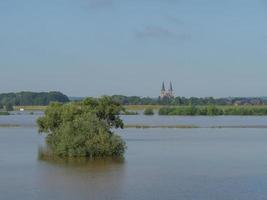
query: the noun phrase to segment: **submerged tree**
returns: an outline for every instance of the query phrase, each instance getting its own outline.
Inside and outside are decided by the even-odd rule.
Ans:
[[[37,123],[39,128],[39,132],[47,133],[46,142],[54,154],[63,157],[94,157],[117,156],[122,156],[126,148],[125,143],[120,136],[117,135],[112,132],[112,128],[123,128],[123,122],[118,115],[124,108],[118,103],[114,102],[110,97],[103,97],[99,99],[88,98],[81,102],[77,103],[70,103],[66,104],[54,103],[50,104],[45,112],[45,116],[38,118]]]

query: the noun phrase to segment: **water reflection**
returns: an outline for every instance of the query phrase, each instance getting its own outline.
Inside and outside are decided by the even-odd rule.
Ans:
[[[43,156],[45,155],[40,147],[39,152],[38,160],[40,164],[39,177],[40,183],[45,190],[42,190],[42,196],[49,195],[47,194],[54,195],[45,198],[73,199],[77,198],[77,194],[79,194],[79,199],[118,199],[121,193],[125,180],[125,162],[124,158],[100,158],[96,159],[80,158],[61,158],[53,156]]]
[[[81,170],[88,171],[91,173],[104,172],[111,169],[117,169],[121,168],[124,163],[125,159],[121,157],[119,158],[96,158],[92,159],[88,158],[67,158],[51,157],[47,157],[39,156],[38,159],[39,160],[51,165],[67,168],[75,168]]]
[[[40,161],[44,161],[51,164],[56,165],[62,165],[66,167],[68,166],[70,167],[89,168],[87,167],[94,169],[95,165],[98,169],[104,169],[110,166],[117,165],[122,165],[125,161],[124,157],[101,158],[97,158],[77,157],[66,157],[64,158],[53,155],[51,151],[46,146],[40,145],[38,151],[38,160]]]

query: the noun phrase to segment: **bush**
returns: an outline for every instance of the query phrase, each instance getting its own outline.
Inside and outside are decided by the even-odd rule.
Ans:
[[[125,143],[120,136],[114,134],[111,130],[113,128],[123,128],[123,123],[118,114],[124,109],[120,105],[114,102],[108,97],[104,97],[98,100],[89,98],[79,103],[71,103],[63,105],[58,103],[51,103],[45,112],[45,115],[37,120],[39,132],[47,133],[46,141],[48,146],[55,155],[62,157],[96,157],[117,156],[121,156],[124,154],[126,147]]]
[[[4,111],[0,111],[0,115],[10,115],[9,112]]]
[[[154,115],[154,110],[151,108],[146,108],[144,111],[144,115]]]

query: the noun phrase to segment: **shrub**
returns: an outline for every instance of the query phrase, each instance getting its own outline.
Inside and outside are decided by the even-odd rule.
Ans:
[[[146,108],[144,111],[144,115],[154,115],[154,110],[151,108]]]

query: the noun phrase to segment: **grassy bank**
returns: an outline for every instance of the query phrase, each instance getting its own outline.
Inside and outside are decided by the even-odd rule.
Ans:
[[[159,110],[161,108],[165,106],[159,105],[127,105],[125,106],[124,106],[127,110],[140,111],[147,109]]]
[[[193,125],[143,125],[133,124],[131,125],[125,125],[124,128],[138,128],[142,129],[155,128],[175,128],[179,129],[177,128],[184,129],[196,128],[200,128],[200,127]]]
[[[200,115],[205,116],[214,116],[227,115],[248,116],[262,116],[267,115],[267,106],[215,106],[211,105],[209,106],[192,106],[172,107],[163,107],[159,109],[159,115],[167,115],[196,116]]]
[[[3,115],[10,115],[10,113],[6,111],[0,111],[0,116]]]
[[[152,109],[156,111],[164,108],[165,109],[167,108],[172,110],[177,109],[183,110],[184,109],[188,109],[193,106],[172,106],[156,105],[127,105],[123,107],[125,107],[127,111],[128,112],[124,114],[136,114],[136,112],[129,112],[132,111],[143,111],[146,109]],[[228,111],[226,112],[230,113],[230,111],[238,111],[236,110],[243,111],[250,111],[247,113],[249,113],[254,110],[259,111],[259,110],[264,111],[262,110],[267,110],[267,105],[248,105],[236,106],[232,105],[226,106],[222,105],[224,106],[214,106],[217,108],[223,111]],[[43,111],[48,107],[46,106],[14,106],[14,110],[18,112],[21,108],[25,110],[26,111]],[[200,110],[203,109],[207,108],[209,106],[194,106],[196,108]]]
[[[148,129],[195,129],[199,128],[216,129],[235,129],[233,128],[242,129],[249,129],[247,128],[256,129],[267,129],[267,125],[239,125],[229,126],[225,125],[221,126],[206,126],[188,125],[154,125],[136,124],[129,124],[124,126],[125,129]],[[30,126],[21,125],[17,124],[0,124],[0,128],[17,128],[21,127],[36,128],[36,125]]]
[[[21,127],[20,125],[16,124],[0,124],[0,128],[8,128]]]
[[[26,111],[43,111],[48,107],[46,106],[14,106],[14,110],[17,111],[21,110],[19,109],[24,109]]]
[[[250,128],[254,129],[258,128],[263,129],[267,129],[267,125],[245,125],[227,126],[209,126],[205,127],[193,125],[143,125],[133,124],[131,125],[125,125],[125,128],[129,128],[146,129],[150,129],[150,128],[154,129],[158,128],[163,129],[188,129],[203,128],[220,129],[227,128],[227,129],[231,128],[244,129]]]

